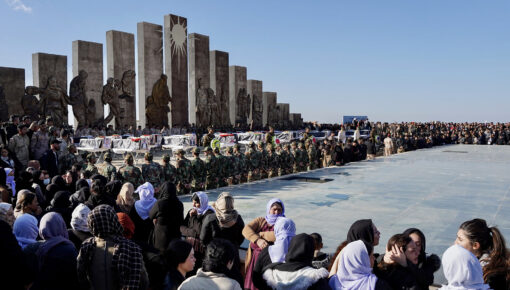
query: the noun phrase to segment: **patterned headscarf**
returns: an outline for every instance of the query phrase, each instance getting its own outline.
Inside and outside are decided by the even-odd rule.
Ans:
[[[83,204],[80,204],[73,210],[70,224],[72,228],[72,229],[83,232],[90,232],[89,228],[87,223],[88,215],[91,211],[89,207]]]
[[[276,198],[273,198],[267,203],[266,208],[266,214],[265,218],[268,224],[270,225],[274,225],[278,217],[285,217],[285,208],[283,203],[280,199]],[[282,213],[278,215],[276,215],[270,214],[270,210],[273,204],[276,204],[274,203],[278,203],[281,205],[282,209]]]
[[[237,212],[234,208],[234,199],[230,193],[226,192],[222,192],[218,197],[216,202],[212,206],[215,210],[217,218],[219,222],[220,227],[228,228],[235,224],[237,220],[238,216]]]
[[[89,213],[88,225],[93,235],[103,239],[107,238],[115,243],[112,260],[112,267],[115,269],[118,276],[119,288],[124,289],[139,289],[141,281],[141,274],[143,266],[143,259],[140,247],[133,242],[123,237],[123,229],[113,208],[108,205],[99,205]],[[77,261],[78,263],[78,277],[83,281],[88,281],[89,274],[91,270],[91,263],[96,245],[95,237],[92,237],[83,242]]]

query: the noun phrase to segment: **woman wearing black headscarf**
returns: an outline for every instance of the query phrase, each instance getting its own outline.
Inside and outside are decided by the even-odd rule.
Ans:
[[[261,289],[269,289],[276,288],[277,285],[284,285],[289,289],[330,289],[327,280],[329,272],[323,268],[315,269],[312,264],[315,247],[314,239],[309,235],[304,233],[295,236],[290,242],[288,251],[286,255],[284,263],[280,262],[271,264],[267,266],[263,269],[263,275],[266,285],[261,285]]]
[[[71,205],[69,198],[71,194],[67,191],[58,191],[54,196],[54,197],[51,201],[49,206],[46,209],[47,212],[56,212],[60,214],[64,220],[67,228],[71,227],[70,226],[72,210],[70,207]]]
[[[118,180],[114,180],[107,183],[105,187],[106,191],[106,194],[110,196],[112,199],[116,200],[118,195],[119,194],[122,187],[122,182]]]
[[[180,226],[183,224],[183,205],[176,195],[176,188],[174,184],[170,182],[166,182],[161,185],[159,193],[160,194],[160,198],[151,209],[149,213],[149,218],[154,221],[155,226],[152,239],[154,247],[163,252],[166,250],[171,240],[181,238]]]
[[[183,240],[176,239],[171,241],[167,249],[164,254],[168,268],[168,273],[165,279],[164,285],[164,289],[171,290],[177,290],[182,283],[186,278],[186,274],[192,271],[194,267],[195,263],[194,251],[191,244]]]
[[[86,179],[81,179],[77,181],[76,186],[76,192],[70,196],[70,200],[72,204],[70,208],[75,208],[75,207],[79,205],[77,204],[84,203],[89,199],[90,195],[90,189],[89,184]]]
[[[404,231],[403,235],[407,236],[413,240],[418,248],[420,249],[420,253],[418,257],[418,269],[420,276],[424,278],[425,283],[419,287],[422,289],[428,289],[430,285],[432,285],[434,281],[434,273],[440,268],[441,264],[441,260],[437,255],[433,254],[427,256],[425,251],[426,247],[426,240],[424,234],[419,229],[415,228],[410,228]]]

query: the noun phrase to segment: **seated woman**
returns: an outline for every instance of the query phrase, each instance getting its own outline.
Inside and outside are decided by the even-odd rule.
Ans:
[[[360,240],[349,243],[345,248],[344,248],[340,256],[340,260],[337,273],[330,278],[329,284],[332,289],[358,289],[374,290],[392,289],[382,280],[377,278],[373,273],[373,269],[375,258],[373,254],[373,246]]]
[[[295,235],[296,230],[295,223],[291,219],[283,217],[277,218],[274,228],[275,240],[274,244],[263,249],[258,258],[252,273],[253,284],[259,289],[264,289],[268,287],[262,276],[265,267],[273,263],[280,263],[285,262],[285,258],[288,251],[289,245],[292,239]],[[315,240],[314,242],[314,251],[315,249]]]
[[[19,216],[14,223],[13,232],[21,248],[24,249],[29,245],[37,243],[37,238],[39,234],[38,223],[37,219],[32,215],[28,214],[24,214]]]
[[[443,269],[445,277],[448,281],[448,285],[444,285],[441,289],[478,289],[482,290],[491,288],[486,284],[484,282],[482,268],[477,258],[469,251],[458,245],[453,245],[447,249],[443,255]]]
[[[273,263],[264,268],[263,277],[270,289],[329,289],[327,278],[329,273],[325,268],[315,269],[312,264],[315,246],[313,238],[306,234],[299,234],[292,239],[289,245],[289,249],[284,263]]]
[[[475,255],[479,260],[482,266],[484,281],[493,289],[508,289],[510,286],[510,254],[506,247],[506,242],[500,231],[495,227],[488,227],[486,221],[482,219],[474,219],[466,222],[460,225],[455,243],[463,247]]]
[[[342,242],[337,248],[336,251],[331,260],[331,264],[329,267],[330,277],[336,273],[338,267],[339,259],[339,254],[344,247],[351,242],[361,240],[368,244],[370,244],[375,247],[379,244],[380,237],[380,233],[375,225],[371,219],[362,219],[354,222],[349,229],[346,241]],[[376,254],[373,255],[377,258]]]
[[[182,235],[186,237],[187,241],[191,243],[193,247],[195,252],[195,256],[197,261],[195,266],[195,270],[201,267],[203,256],[205,253],[205,247],[200,239],[200,235],[203,223],[205,218],[209,215],[214,214],[214,209],[207,203],[209,202],[207,194],[204,192],[195,192],[192,197],[193,208],[189,210],[184,220],[183,224],[180,228]]]
[[[420,286],[426,284],[425,276],[419,271],[417,266],[418,262],[418,256],[420,252],[413,240],[407,236],[402,234],[398,234],[391,237],[387,243],[386,252],[382,261],[377,266],[378,268],[376,272],[377,277],[384,280],[394,289],[429,289],[428,286],[424,288]]]
[[[252,280],[252,272],[261,250],[265,248],[275,241],[274,228],[274,224],[279,217],[285,217],[285,208],[283,203],[280,199],[273,198],[266,205],[266,217],[258,217],[245,226],[242,233],[245,238],[250,241],[250,245],[249,245],[245,260],[245,269],[246,271],[244,287],[246,289],[256,289]]]
[[[88,215],[91,211],[90,208],[83,204],[79,204],[72,213],[71,217],[71,221],[70,223],[71,229],[68,229],[69,240],[71,240],[77,249],[80,249],[82,243],[87,239],[94,236],[90,232],[88,225]]]
[[[426,240],[424,235],[419,229],[413,228],[408,228],[403,234],[411,238],[415,243],[420,252],[418,258],[418,270],[426,283],[419,286],[423,289],[426,289],[433,284],[434,280],[434,272],[440,269],[441,264],[441,260],[437,255],[433,254],[427,256],[425,251],[426,247]]]
[[[136,193],[138,193],[140,197],[140,200],[136,201],[134,205],[129,214],[129,216],[135,225],[135,231],[132,239],[136,242],[147,244],[149,241],[150,235],[154,227],[153,221],[149,217],[149,213],[152,208],[157,201],[154,197],[154,188],[148,181],[137,188]]]
[[[174,239],[176,240],[171,241],[164,255],[166,260],[169,271],[165,279],[164,286],[164,290],[177,290],[182,283],[186,278],[186,274],[190,272],[194,269],[195,263],[194,251],[190,243],[179,239]]]
[[[26,213],[34,215],[36,217],[42,213],[42,210],[39,205],[36,195],[32,192],[28,190],[20,190],[18,193],[17,200],[14,212],[14,215],[17,219],[21,215]]]

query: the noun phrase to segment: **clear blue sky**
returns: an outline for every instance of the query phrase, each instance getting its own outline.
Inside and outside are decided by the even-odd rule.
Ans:
[[[173,1],[88,1],[52,0],[0,0],[0,66],[26,68],[27,85],[32,83],[31,53],[42,52],[68,55],[69,75],[72,61],[72,40],[84,40],[105,43],[105,32],[112,29],[136,33],[136,23],[143,21],[163,24],[163,15],[170,13],[188,17],[188,32],[210,35],[210,48],[230,52],[230,65],[240,65],[248,67],[248,78],[262,80],[264,91],[278,92],[278,101],[290,103],[291,112],[301,112],[305,120],[317,120],[321,122],[339,122],[341,115],[360,114],[367,115],[373,120],[391,121],[426,120],[459,121],[510,121],[510,0],[437,0],[415,1],[408,0],[294,1],[189,0]]]

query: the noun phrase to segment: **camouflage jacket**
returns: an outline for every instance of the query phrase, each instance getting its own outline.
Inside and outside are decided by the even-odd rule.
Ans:
[[[118,172],[119,178],[123,183],[128,182],[132,183],[136,191],[136,188],[144,183],[144,179],[143,178],[142,173],[139,168],[134,166],[128,165],[124,164],[126,165],[124,165],[120,167]]]
[[[209,178],[214,178],[218,177],[217,159],[215,156],[211,155],[209,155],[208,157],[207,155],[205,162],[206,172],[206,176]]]
[[[174,183],[176,182],[176,177],[177,171],[175,167],[169,162],[170,163],[164,164],[161,166],[163,173],[164,181],[168,181]]]
[[[219,155],[215,156],[217,161],[217,173],[219,178],[224,178],[229,176],[229,169],[228,158],[225,156],[221,154],[217,154]]]
[[[267,157],[267,167],[265,167],[269,170],[277,170],[280,166],[280,164],[279,155],[273,152],[268,152]]]
[[[247,165],[247,161],[244,155],[240,153],[239,154],[235,154],[234,157],[236,158],[238,174],[245,174],[248,172]]]
[[[76,155],[72,153],[66,153],[68,154],[63,154],[59,159],[60,172],[65,172],[66,170],[70,170],[74,164],[83,162],[83,160],[80,155]]]
[[[148,182],[152,184],[154,188],[155,188],[159,187],[162,183],[164,179],[163,171],[159,163],[153,162],[149,162],[151,163],[146,163],[142,165],[142,175],[145,182]]]
[[[95,174],[98,174],[98,170],[96,166],[93,164],[88,163],[85,169],[86,172],[90,172],[91,176]]]
[[[117,168],[109,162],[105,161],[101,166],[99,172],[101,175],[105,176],[108,180],[109,181],[113,181],[116,177]]]
[[[192,166],[191,162],[187,159],[183,157],[184,162],[184,166],[182,167],[176,167],[176,183],[189,184],[191,183],[193,177],[192,172]]]
[[[197,157],[191,161],[192,172],[193,180],[198,183],[205,183],[206,177],[206,166],[205,162],[198,157]]]

